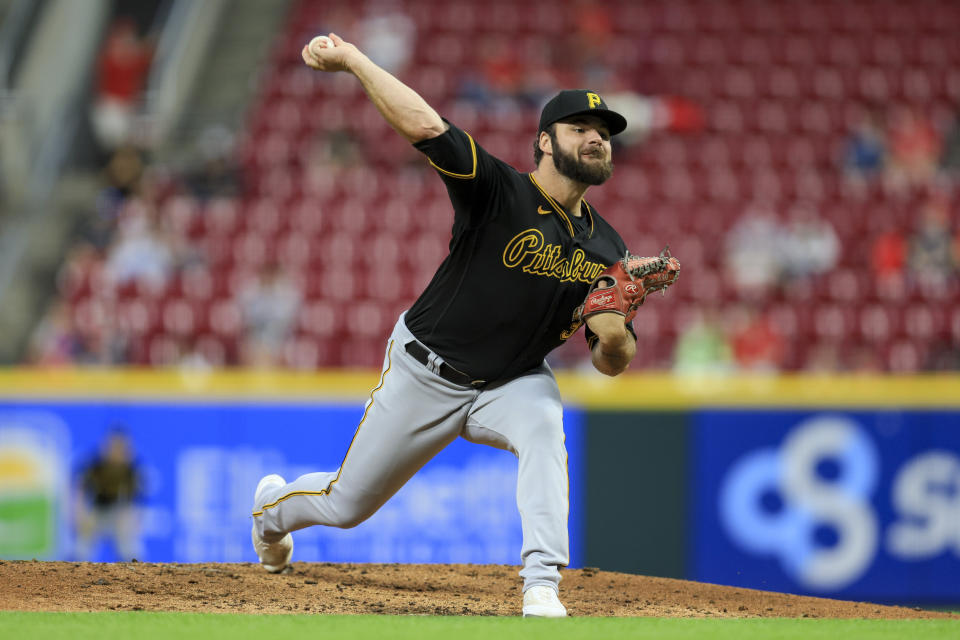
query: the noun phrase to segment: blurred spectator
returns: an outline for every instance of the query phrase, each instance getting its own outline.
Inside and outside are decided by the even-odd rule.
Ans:
[[[361,146],[355,135],[346,129],[335,129],[331,131],[318,132],[311,142],[308,153],[307,162],[307,168],[308,172],[315,170],[325,174],[330,168],[349,168],[358,166],[364,161]]]
[[[68,298],[73,298],[87,292],[91,286],[91,280],[94,275],[102,266],[102,254],[91,244],[81,240],[75,243],[70,247],[66,256],[56,275],[57,286],[59,293]]]
[[[744,372],[758,373],[775,372],[782,367],[785,354],[785,341],[781,334],[765,316],[749,306],[744,305],[732,310],[730,317],[730,333],[734,358],[738,369]]]
[[[173,369],[177,369],[184,374],[204,374],[209,372],[214,366],[206,354],[200,348],[198,339],[194,336],[166,334],[153,341],[149,348],[149,359],[151,366]]]
[[[115,198],[122,200],[133,195],[137,192],[140,180],[144,172],[144,160],[140,151],[132,145],[122,145],[112,154],[103,171],[103,177],[105,184],[105,189],[115,194]]]
[[[305,154],[303,175],[305,188],[308,192],[316,194],[328,194],[334,191],[341,177],[341,170],[359,166],[366,161],[375,159],[366,157],[364,148],[356,136],[347,129],[334,129],[336,130],[316,133],[310,142]],[[386,152],[371,144],[371,156],[379,156]]]
[[[524,65],[517,60],[506,36],[495,34],[481,41],[479,49],[479,61],[478,68],[465,74],[461,79],[459,90],[459,97],[487,108],[520,108],[529,102],[526,90],[526,77]]]
[[[357,25],[357,44],[374,62],[394,75],[401,73],[406,67],[412,55],[416,36],[416,23],[404,12],[402,3],[397,0],[375,0],[367,4],[366,12]]]
[[[809,373],[833,373],[842,370],[842,363],[840,353],[840,346],[833,342],[827,341],[825,342],[818,342],[807,346],[806,355],[803,365],[803,369]]]
[[[212,367],[205,354],[198,350],[195,336],[169,332],[150,341],[148,351],[145,355],[152,367],[171,369],[176,369],[185,374],[189,373],[202,374],[207,373]]]
[[[207,354],[202,351],[196,339],[191,339],[183,338],[178,343],[179,358],[177,364],[178,368],[183,372],[200,373],[206,373],[212,370],[214,365],[210,360]]]
[[[121,328],[115,306],[114,291],[108,278],[103,277],[104,266],[98,251],[89,243],[79,242],[72,247],[57,275],[58,290],[63,299],[53,303],[31,336],[26,358],[32,364],[51,366],[75,364],[88,365],[109,365],[127,363],[130,344],[129,333]]]
[[[114,241],[108,253],[105,268],[106,275],[118,286],[134,280],[142,282],[155,289],[162,289],[174,267],[174,256],[156,219],[156,214],[141,203],[135,203],[135,206],[127,207],[128,213],[125,219],[121,221]]]
[[[579,84],[586,87],[590,87],[598,90],[602,87],[606,87],[614,72],[604,60],[613,32],[613,19],[608,5],[598,0],[576,0],[574,10],[574,27],[568,52],[573,55],[567,64],[574,64],[579,68],[582,80]]]
[[[691,322],[678,338],[674,351],[674,372],[678,374],[706,374],[731,372],[733,368],[733,354],[731,345],[718,318],[716,310],[705,308],[698,311]]]
[[[928,360],[923,369],[930,371],[960,371],[960,341],[955,340],[940,340],[933,343],[928,353]]]
[[[677,96],[646,96],[631,90],[621,89],[604,93],[604,97],[609,106],[625,116],[628,122],[628,128],[614,139],[618,145],[628,146],[641,142],[652,132],[665,131],[682,134],[699,132],[705,127],[705,116],[700,105],[688,99]]]
[[[895,224],[890,224],[874,239],[871,249],[871,266],[875,280],[882,286],[890,284],[895,285],[899,284],[903,277],[906,262],[907,242],[903,233]]]
[[[941,168],[947,175],[956,179],[960,179],[960,109],[954,115],[951,125],[945,136],[940,161]]]
[[[139,464],[135,461],[132,443],[128,434],[121,427],[113,427],[101,444],[99,452],[80,469],[78,481],[81,495],[77,502],[76,524],[77,528],[76,557],[80,560],[90,561],[95,559],[97,545],[103,537],[112,540],[115,556],[120,560],[129,560],[142,557],[141,545],[135,503],[142,489],[142,482]]]
[[[102,172],[103,187],[98,194],[92,213],[85,222],[83,236],[101,251],[107,247],[115,231],[120,210],[127,198],[137,193],[144,170],[144,162],[141,153],[132,145],[123,145],[112,154]]]
[[[849,359],[849,364],[848,368],[852,373],[863,374],[875,374],[883,372],[883,365],[880,357],[875,347],[866,345],[859,345],[852,348]]]
[[[81,348],[81,340],[75,329],[69,305],[61,300],[56,300],[52,305],[35,330],[30,340],[27,358],[29,363],[42,366],[59,366],[72,364]]]
[[[200,134],[195,147],[196,164],[185,172],[184,181],[190,192],[199,199],[204,201],[214,197],[230,197],[238,195],[240,179],[239,168],[235,160],[234,145],[234,136],[226,127],[215,125],[207,128]]]
[[[935,195],[924,206],[918,227],[909,241],[908,268],[911,276],[924,292],[935,295],[944,293],[948,282],[952,278],[956,264],[954,253],[953,239],[949,226],[949,212],[947,199]]]
[[[301,302],[301,292],[282,271],[278,265],[272,264],[264,267],[256,281],[242,291],[238,300],[243,320],[244,335],[241,356],[243,364],[253,366],[274,366],[280,362],[282,345],[293,329]]]
[[[537,55],[534,55],[525,60],[525,83],[524,96],[527,104],[535,108],[539,108],[548,101],[550,97],[558,92],[562,84],[559,77],[560,73],[554,64],[552,51],[546,48]]]
[[[765,206],[751,206],[727,233],[724,239],[726,268],[741,295],[750,298],[763,297],[780,280],[782,249],[784,238],[784,230],[775,213]]]
[[[118,17],[110,26],[97,62],[98,73],[91,117],[94,134],[102,152],[107,153],[131,141],[138,100],[143,88],[152,57],[152,44],[140,38],[135,20],[127,17]]]
[[[887,156],[887,143],[881,116],[877,110],[870,110],[863,113],[845,142],[843,161],[843,167],[848,178],[862,180],[877,177],[885,167]]]
[[[922,116],[916,109],[904,107],[895,112],[889,135],[890,161],[888,167],[889,178],[894,186],[905,186],[928,183],[934,174],[940,155],[940,139],[930,119]]]
[[[784,233],[783,248],[783,273],[787,279],[801,279],[827,272],[836,265],[840,248],[839,241],[832,225],[818,214],[811,206],[799,205],[791,209],[789,222]]]
[[[525,109],[540,109],[550,96],[555,93],[563,82],[559,77],[565,70],[555,65],[553,46],[533,48],[518,60],[516,44],[504,35],[496,34],[481,41],[477,64],[460,77],[457,97],[488,109],[502,109],[507,111]],[[571,83],[583,84],[578,80]]]
[[[83,366],[111,366],[129,364],[130,343],[128,333],[117,326],[114,316],[110,315],[105,323],[99,326],[86,328],[80,332],[80,347],[74,357],[75,364]]]
[[[112,290],[105,288],[101,291],[94,289],[91,296],[78,303],[73,312],[73,321],[78,339],[78,345],[73,357],[75,364],[91,366],[108,366],[128,363],[130,344],[130,334],[121,324]]]

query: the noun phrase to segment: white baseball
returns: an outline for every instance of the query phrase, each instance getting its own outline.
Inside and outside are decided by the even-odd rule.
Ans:
[[[322,49],[328,48],[332,48],[335,46],[332,40],[327,36],[321,35],[313,38],[308,45],[310,51],[316,54]]]

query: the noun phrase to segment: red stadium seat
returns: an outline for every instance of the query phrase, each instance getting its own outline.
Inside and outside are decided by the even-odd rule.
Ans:
[[[197,330],[198,319],[193,305],[188,301],[182,298],[173,298],[164,303],[162,310],[161,321],[163,330],[169,335],[182,336],[192,335]]]
[[[315,338],[330,338],[341,331],[342,319],[339,313],[340,307],[334,302],[323,300],[316,300],[303,305],[299,314],[299,331],[305,335]]]
[[[242,316],[237,304],[232,300],[226,299],[214,302],[209,309],[209,326],[212,333],[225,340],[235,339],[240,333],[242,329]]]
[[[330,341],[316,339],[304,336],[294,336],[285,341],[282,348],[281,361],[284,366],[291,369],[310,371],[329,365],[331,359],[332,345]]]
[[[194,343],[194,350],[199,353],[209,365],[215,368],[220,368],[228,364],[229,358],[229,352],[227,344],[219,337],[213,334],[206,333],[196,336]]]
[[[926,306],[922,305],[911,305],[904,309],[903,316],[903,325],[906,336],[914,340],[930,342],[939,339],[944,339],[949,337],[948,313],[941,307],[933,305]]]
[[[377,338],[351,338],[338,341],[339,352],[338,365],[350,368],[380,368],[384,361],[385,349],[385,341]]]
[[[232,246],[232,252],[233,262],[244,269],[255,270],[268,262],[271,257],[270,246],[267,238],[255,232],[249,232],[234,239]]]
[[[313,241],[315,248],[312,252],[312,264],[314,268],[323,268],[333,264],[348,265],[353,263],[356,254],[353,235],[340,231],[322,237]]]
[[[854,309],[845,305],[825,305],[817,308],[814,312],[814,334],[818,339],[841,342],[852,332],[855,326],[857,315]]]
[[[886,363],[888,370],[894,373],[905,374],[915,373],[923,367],[926,354],[926,350],[924,346],[915,342],[907,340],[897,340],[890,344],[886,350]]]
[[[867,285],[866,280],[869,274],[864,274],[862,271],[850,268],[841,268],[826,278],[825,293],[828,300],[842,304],[854,303],[864,298]]]
[[[148,344],[147,359],[147,364],[153,367],[164,368],[177,366],[180,362],[181,356],[181,350],[179,341],[175,338],[164,334],[160,334],[150,339]]]
[[[900,333],[900,318],[896,311],[884,305],[869,305],[861,309],[859,313],[859,320],[858,333],[867,341],[874,344],[883,344]]]
[[[298,221],[290,219],[291,226],[287,231],[274,237],[273,242],[276,252],[278,261],[282,264],[297,267],[309,263],[314,254],[315,245],[312,236],[311,229],[305,229],[297,225]]]
[[[214,293],[214,288],[215,284],[214,279],[210,272],[203,265],[194,265],[183,270],[177,279],[179,286],[179,290],[177,293],[191,300],[204,301],[209,299]]]

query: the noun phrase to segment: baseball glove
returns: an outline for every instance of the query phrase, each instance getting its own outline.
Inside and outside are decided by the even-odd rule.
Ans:
[[[631,255],[628,251],[624,257],[609,267],[592,282],[584,303],[575,311],[574,318],[583,320],[597,313],[613,312],[624,316],[626,324],[631,321],[649,293],[665,289],[676,281],[679,275],[680,267],[679,261],[669,253],[669,244],[657,257],[642,257]]]

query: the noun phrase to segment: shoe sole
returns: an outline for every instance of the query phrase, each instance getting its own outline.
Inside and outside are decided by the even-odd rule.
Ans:
[[[547,608],[534,605],[526,607],[523,611],[523,617],[552,618],[567,617],[567,613],[564,609],[562,613],[558,610],[554,608]]]

